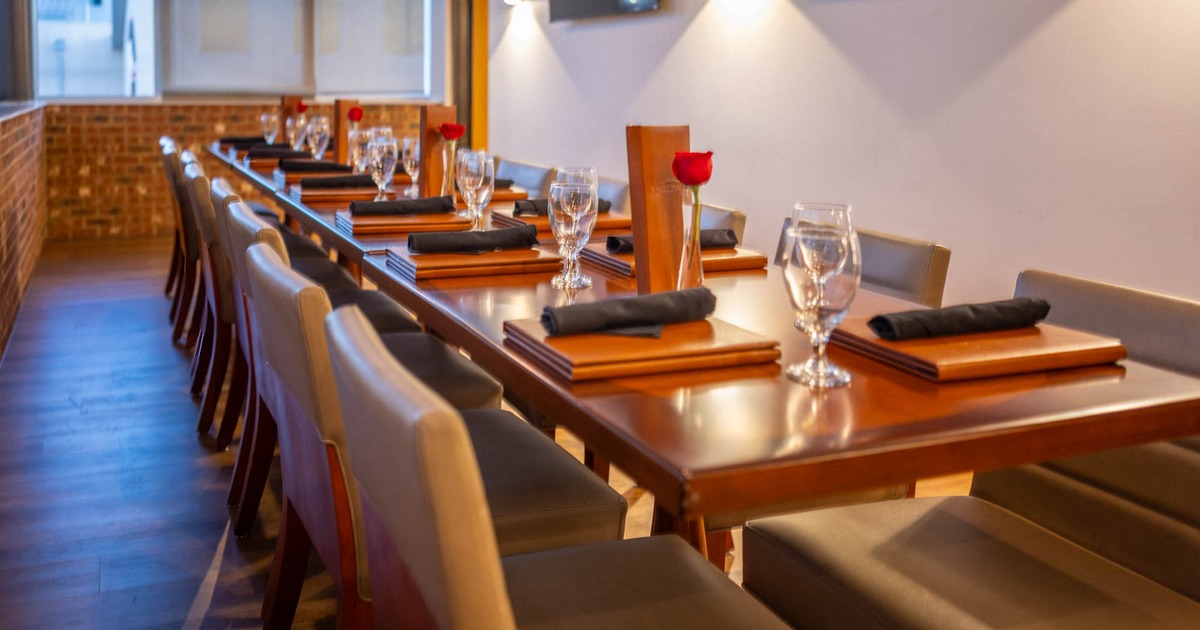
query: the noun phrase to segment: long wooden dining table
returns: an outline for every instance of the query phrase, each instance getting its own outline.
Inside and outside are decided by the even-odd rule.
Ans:
[[[1120,363],[939,384],[840,348],[830,348],[831,359],[851,372],[852,384],[841,389],[813,390],[786,379],[780,363],[731,368],[692,370],[573,383],[561,380],[505,342],[503,321],[538,317],[544,307],[637,294],[633,279],[584,264],[596,284],[571,297],[549,285],[550,273],[534,273],[411,281],[388,267],[384,250],[406,245],[403,236],[356,237],[334,228],[334,207],[313,208],[276,186],[271,178],[213,147],[212,154],[277,203],[292,218],[419,317],[432,332],[463,349],[477,363],[502,381],[506,389],[529,401],[627,474],[656,497],[655,530],[679,532],[703,550],[705,516],[764,512],[805,499],[970,470],[987,470],[1200,433],[1200,380],[1125,359]],[[718,296],[714,317],[781,342],[782,366],[808,358],[808,338],[796,330],[779,268],[707,275],[705,285]],[[913,305],[862,289],[851,309],[851,315],[906,310]]]

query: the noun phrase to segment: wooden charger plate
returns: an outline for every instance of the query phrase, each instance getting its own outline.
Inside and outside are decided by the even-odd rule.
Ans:
[[[767,257],[757,252],[740,248],[702,249],[702,267],[704,272],[732,271],[758,269],[766,268]],[[587,244],[581,253],[581,258],[603,268],[631,277],[636,275],[635,257],[633,253],[608,253],[605,242],[600,241]]]
[[[492,216],[493,224],[500,227],[520,227],[526,225],[535,225],[539,233],[550,233],[549,217],[528,215],[522,216],[512,216],[511,209],[503,211],[493,211]],[[594,231],[617,230],[631,230],[631,216],[610,212],[598,214]]]
[[[539,248],[499,250],[481,253],[438,253],[416,254],[409,252],[407,247],[389,247],[387,251],[387,266],[411,281],[435,278],[479,276],[558,271],[562,265],[562,257]]]
[[[1126,350],[1120,340],[1042,322],[1036,326],[1009,330],[897,341],[882,340],[866,325],[870,317],[849,317],[831,334],[831,343],[863,354],[893,366],[934,381],[943,382],[1112,363],[1127,357]]]
[[[289,195],[303,203],[315,202],[320,203],[348,203],[352,201],[369,201],[375,199],[379,190],[375,188],[337,188],[304,190],[299,184],[288,187]],[[390,187],[384,192],[388,199],[396,198],[395,188]]]
[[[779,342],[716,319],[665,325],[660,339],[597,333],[549,337],[538,319],[506,320],[503,325],[507,343],[558,377],[570,381],[580,381],[708,368],[740,366],[776,362],[780,357]]]
[[[335,213],[335,228],[355,236],[362,235],[400,234],[407,233],[443,231],[460,231],[469,230],[473,225],[473,221],[453,213],[396,215],[377,215],[357,216],[351,215],[349,211],[340,211]]]
[[[341,171],[334,171],[286,172],[276,166],[272,172],[273,179],[276,185],[282,188],[291,185],[297,184],[303,179],[336,176],[351,175],[351,172]],[[411,186],[411,178],[406,174],[396,174],[393,179],[392,186]]]

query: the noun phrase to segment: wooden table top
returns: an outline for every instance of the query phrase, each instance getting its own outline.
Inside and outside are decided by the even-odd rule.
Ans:
[[[793,500],[968,470],[985,470],[1200,433],[1200,380],[1129,361],[1120,364],[937,384],[839,348],[831,348],[831,359],[851,371],[853,383],[847,388],[815,392],[786,379],[780,364],[611,379],[575,384],[559,380],[506,345],[502,329],[504,320],[537,317],[544,306],[568,304],[569,297],[549,286],[549,273],[407,281],[387,267],[385,257],[333,228],[333,211],[308,208],[284,195],[279,199],[286,211],[335,247],[360,248],[342,253],[361,262],[363,273],[412,310],[437,334],[464,348],[476,362],[609,459],[654,494],[660,508],[681,519],[785,504]],[[782,342],[783,365],[808,358],[807,338],[794,329],[780,271],[772,265],[767,270],[708,274],[705,283],[718,297],[715,317]],[[636,294],[635,281],[585,264],[596,285],[577,294],[578,303]],[[862,315],[913,308],[911,304],[861,290],[850,311]]]

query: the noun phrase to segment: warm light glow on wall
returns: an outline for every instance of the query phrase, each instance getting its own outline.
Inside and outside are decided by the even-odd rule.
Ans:
[[[713,4],[724,20],[739,25],[749,25],[764,16],[769,5],[777,0],[714,0]]]
[[[504,0],[505,4],[512,6],[515,6],[521,2],[521,0]]]

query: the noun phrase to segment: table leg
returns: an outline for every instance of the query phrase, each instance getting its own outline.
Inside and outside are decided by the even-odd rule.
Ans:
[[[678,535],[707,558],[708,557],[705,526],[703,518],[687,519],[681,519],[669,513],[656,504],[654,508],[651,530],[652,535],[671,534]],[[724,562],[722,558],[721,565],[717,567],[724,572]]]

